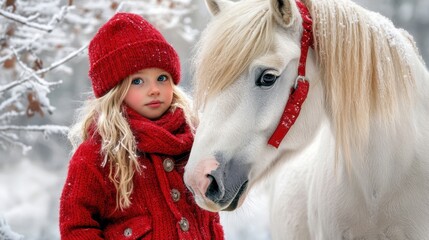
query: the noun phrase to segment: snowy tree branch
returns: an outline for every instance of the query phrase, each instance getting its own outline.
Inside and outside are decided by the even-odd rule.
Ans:
[[[38,36],[34,37],[32,41],[31,41],[26,45],[24,45],[20,47],[15,50],[17,53],[21,53],[23,51],[31,48],[31,46],[32,42],[37,41],[37,40],[40,36],[41,35],[36,35]],[[8,54],[0,58],[0,64],[2,64],[7,60],[11,59],[14,54],[11,50]]]
[[[18,22],[30,27],[50,33],[56,26],[64,20],[64,18],[69,10],[75,7],[72,6],[63,6],[58,14],[54,15],[50,21],[47,25],[43,25],[35,23],[29,22],[36,18],[41,14],[37,13],[27,18],[0,9],[0,14],[11,20]],[[31,45],[35,43],[40,38],[44,35],[42,34],[37,34],[32,40],[27,42],[27,44],[23,45],[16,49],[16,53],[20,53],[25,50],[31,49]],[[12,57],[14,53],[10,52],[9,54],[0,58],[0,64],[4,62]],[[27,25],[30,23],[39,27]],[[38,28],[41,27],[42,29]]]
[[[40,125],[28,126],[27,126],[5,125],[7,126],[0,126],[0,132],[7,131],[12,131],[33,132],[42,132],[47,135],[52,134],[67,134],[69,130],[69,128],[65,126],[49,125],[44,125],[38,126]]]
[[[23,93],[21,93],[23,92],[16,94],[11,97],[8,99],[7,99],[0,104],[0,111],[3,111],[6,107],[10,105],[14,102],[18,100],[22,97]]]
[[[13,112],[7,112],[1,115],[0,116],[0,121],[7,119],[18,117],[21,117],[25,115],[25,113],[21,112],[23,113]],[[1,107],[0,109],[1,111]]]
[[[32,147],[20,142],[18,136],[14,133],[9,132],[26,132],[24,133],[33,132],[39,132],[43,133],[47,137],[48,135],[57,134],[66,135],[70,129],[68,127],[52,125],[32,126],[19,126],[10,125],[6,126],[0,126],[0,142],[3,148],[5,147],[3,142],[9,143],[9,144],[20,147],[25,155]]]
[[[33,148],[17,140],[19,138],[15,135],[13,135],[1,133],[0,136],[0,140],[2,139],[2,141],[0,141],[1,146],[1,147],[5,148],[7,147],[5,143],[8,143],[6,144],[17,146],[22,149],[23,154],[25,154]]]
[[[4,17],[9,19],[27,26],[35,29],[43,31],[50,32],[54,29],[54,26],[44,25],[33,22],[30,21],[36,17],[30,17],[26,18],[16,14],[11,13],[2,9],[0,9],[0,15],[4,16]]]
[[[48,96],[54,85],[62,84],[63,80],[47,81],[45,74],[59,68],[62,72],[60,76],[58,71],[51,73],[54,78],[63,77],[65,73],[74,73],[67,65],[67,62],[81,54],[87,47],[88,38],[99,25],[107,18],[102,15],[111,16],[110,12],[105,10],[110,8],[109,0],[95,0],[90,3],[78,3],[79,9],[72,6],[74,2],[35,0],[28,2],[13,2],[11,6],[0,10],[0,29],[1,33],[0,46],[0,148],[7,150],[10,145],[16,146],[22,149],[24,153],[31,149],[28,143],[18,133],[34,132],[41,133],[46,136],[50,134],[65,134],[69,131],[67,127],[50,125],[31,126],[11,124],[16,120],[33,117],[37,113],[42,117],[47,113],[51,114],[55,109],[51,104]],[[94,7],[92,2],[100,3]]]
[[[37,74],[42,74],[52,70],[62,65],[68,61],[72,59],[82,53],[88,46],[89,45],[85,45],[83,46],[77,50],[71,53],[62,59],[57,61],[53,63],[48,67],[40,70],[35,73]]]
[[[71,53],[62,59],[58,61],[53,63],[48,67],[39,70],[34,72],[31,76],[27,76],[27,77],[10,82],[10,83],[3,86],[0,86],[0,93],[7,91],[26,82],[30,80],[35,76],[43,74],[48,72],[60,66],[82,53],[87,47],[87,45],[86,45]],[[46,84],[50,85],[54,85],[59,84],[62,82],[60,81],[59,82],[49,83]],[[42,80],[45,82],[47,81]]]
[[[64,18],[69,8],[72,8],[69,6],[66,6],[62,7],[59,13],[53,16],[53,17],[50,22],[46,25],[41,24],[33,22],[31,22],[39,16],[39,14],[38,13],[28,17],[24,17],[20,15],[9,12],[2,9],[0,9],[0,15],[4,16],[6,18],[19,23],[38,30],[45,31],[49,33],[50,32],[55,28],[56,24],[60,23]]]
[[[13,48],[12,50],[16,56],[16,60],[21,67],[27,72],[41,85],[45,87],[47,87],[51,85],[51,84],[47,82],[43,79],[38,76],[33,69],[29,68],[26,64],[21,61],[19,56]]]

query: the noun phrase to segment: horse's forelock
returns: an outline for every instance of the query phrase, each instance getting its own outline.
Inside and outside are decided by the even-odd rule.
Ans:
[[[197,46],[197,52],[193,63],[195,70],[194,78],[195,88],[195,104],[197,108],[201,107],[209,97],[217,93],[231,84],[246,70],[255,58],[269,51],[273,37],[272,18],[268,13],[268,1],[264,0],[246,0],[248,1],[239,2],[231,9],[226,9],[215,17],[204,32]]]

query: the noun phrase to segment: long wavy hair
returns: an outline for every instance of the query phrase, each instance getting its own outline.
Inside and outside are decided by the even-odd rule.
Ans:
[[[110,167],[109,178],[113,183],[117,191],[116,198],[117,209],[121,209],[128,208],[131,204],[130,196],[133,190],[133,177],[136,171],[140,173],[141,170],[136,153],[136,142],[126,118],[123,116],[123,101],[131,84],[130,79],[125,79],[119,84],[103,96],[99,98],[92,97],[84,102],[83,106],[77,110],[75,121],[70,130],[68,137],[73,147],[73,153],[83,141],[91,137],[91,133],[90,129],[95,127],[96,132],[100,135],[102,140],[101,153],[104,158],[100,164],[104,167],[108,162]],[[186,120],[193,132],[195,131],[196,117],[192,112],[191,102],[186,93],[173,83],[173,101],[169,111],[173,111],[178,108],[183,109]]]

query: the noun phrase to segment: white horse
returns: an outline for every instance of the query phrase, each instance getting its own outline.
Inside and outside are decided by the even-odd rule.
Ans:
[[[204,32],[198,46],[195,61],[195,100],[201,116],[190,158],[185,170],[185,183],[193,192],[198,205],[210,211],[233,210],[241,205],[251,185],[264,179],[272,180],[271,217],[272,235],[274,239],[322,239],[326,240],[349,239],[409,239],[416,240],[429,239],[429,74],[416,48],[412,37],[404,30],[396,29],[390,21],[347,0],[264,0],[247,0],[239,2],[224,0],[206,0],[208,8],[214,16]],[[314,43],[303,37],[309,30]],[[302,71],[306,66],[306,76],[298,76]],[[282,134],[276,135],[278,125]],[[287,104],[286,113],[286,118],[282,115]],[[293,97],[297,91],[300,99]],[[308,58],[305,50],[309,46]]]

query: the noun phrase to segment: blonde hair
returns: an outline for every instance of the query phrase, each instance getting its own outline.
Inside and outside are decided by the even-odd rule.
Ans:
[[[92,98],[84,102],[83,106],[78,110],[75,121],[70,130],[68,137],[73,146],[73,153],[81,143],[91,137],[90,135],[90,129],[94,127],[97,133],[101,136],[102,142],[100,153],[103,155],[104,159],[100,164],[104,167],[108,161],[110,167],[109,178],[112,182],[117,190],[116,199],[117,208],[123,209],[128,208],[131,204],[130,196],[133,190],[133,177],[136,171],[140,174],[141,170],[136,152],[136,142],[126,118],[123,116],[123,101],[131,84],[130,79],[125,79],[103,96],[99,98]],[[174,111],[178,108],[183,109],[186,120],[194,133],[195,130],[196,118],[190,109],[192,108],[190,99],[180,88],[173,84],[173,101],[168,111]]]

